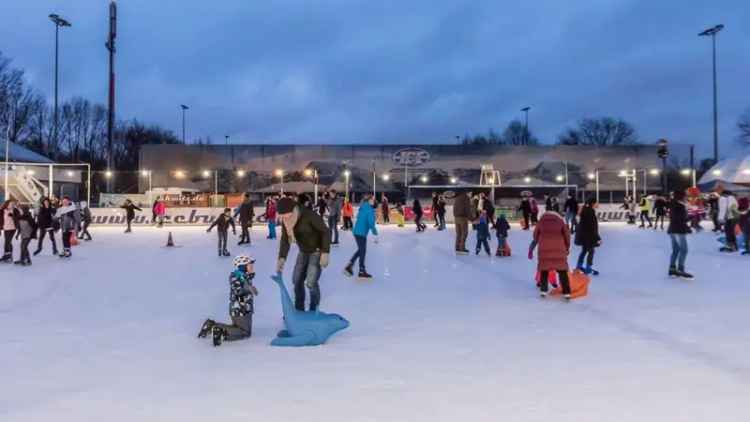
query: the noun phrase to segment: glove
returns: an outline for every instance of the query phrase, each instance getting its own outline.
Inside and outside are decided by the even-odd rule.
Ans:
[[[276,270],[279,274],[283,272],[284,267],[286,259],[282,257],[279,257],[277,261]]]
[[[327,253],[321,253],[320,260],[320,264],[321,268],[325,268],[328,266],[329,262],[329,254]]]
[[[535,259],[534,258],[534,253],[533,249],[529,249],[528,255],[528,259],[531,260]]]

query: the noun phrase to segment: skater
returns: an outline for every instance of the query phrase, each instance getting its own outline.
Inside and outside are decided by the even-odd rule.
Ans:
[[[522,199],[519,208],[523,216],[523,225],[522,230],[530,230],[531,212],[531,207],[529,199],[527,195],[522,195]]]
[[[265,216],[268,226],[269,234],[266,239],[276,239],[276,221],[277,217],[276,206],[276,197],[269,197],[266,202],[266,207]]]
[[[251,244],[250,229],[252,226],[252,222],[254,218],[254,205],[251,200],[249,192],[244,194],[244,195],[242,204],[238,207],[234,214],[234,219],[239,216],[239,220],[241,228],[241,236],[238,245]]]
[[[321,297],[319,283],[322,269],[328,267],[330,248],[330,232],[322,218],[317,214],[303,205],[309,201],[307,195],[299,194],[297,202],[288,197],[278,201],[277,210],[281,223],[281,232],[282,232],[276,269],[278,273],[282,273],[292,243],[297,243],[299,250],[293,272],[293,278],[295,302],[295,308],[300,311],[304,311],[305,307],[306,286],[310,291],[310,298],[309,311],[316,311],[320,302]]]
[[[672,246],[672,252],[670,260],[670,265],[668,273],[670,277],[676,277],[688,279],[692,279],[694,277],[685,271],[685,264],[688,251],[687,238],[687,234],[691,233],[688,223],[687,203],[685,201],[686,196],[684,191],[676,191],[673,195],[670,212],[670,220],[667,231],[670,237]]]
[[[587,200],[580,213],[580,220],[578,224],[575,236],[575,244],[581,247],[581,251],[579,255],[576,268],[584,273],[592,275],[599,275],[598,271],[592,268],[595,248],[600,246],[602,242],[598,229],[598,220],[595,211],[598,205],[595,198],[593,197]],[[586,259],[586,266],[584,269],[584,259]]]
[[[556,271],[560,282],[565,300],[570,300],[570,285],[568,275],[569,269],[567,259],[570,248],[570,232],[563,218],[555,212],[545,212],[535,227],[532,244],[530,246],[528,256],[531,261],[534,257],[534,247],[539,246],[537,267],[540,277],[540,297],[545,298],[548,293],[548,279],[550,271]]]
[[[539,210],[538,205],[536,200],[532,195],[529,199],[530,213],[531,225],[534,226],[538,223],[538,218]]]
[[[375,199],[366,194],[359,207],[355,225],[353,229],[353,233],[357,246],[357,250],[351,258],[344,271],[347,276],[353,276],[353,267],[356,261],[359,260],[359,269],[358,278],[363,279],[371,279],[372,277],[366,270],[366,266],[365,262],[367,246],[367,236],[371,231],[374,236],[378,236],[378,232],[376,226],[375,207]]]
[[[726,245],[720,249],[723,252],[736,252],[738,248],[737,243],[735,228],[739,214],[737,201],[732,192],[726,190],[723,191],[719,200],[719,208],[718,221],[723,225],[726,239]]]
[[[37,216],[37,226],[39,231],[38,238],[37,248],[33,254],[35,256],[42,252],[45,235],[48,235],[53,249],[53,255],[58,255],[58,250],[54,234],[56,230],[55,226],[59,226],[59,222],[54,217],[56,210],[52,205],[50,198],[43,198]]]
[[[353,226],[352,222],[353,214],[353,207],[351,203],[348,198],[345,198],[342,208],[343,225],[342,230],[346,231],[351,230]]]
[[[422,223],[423,212],[420,201],[415,198],[413,202],[412,210],[415,216],[415,223],[417,227],[417,232],[424,232],[426,228],[426,225]]]
[[[395,208],[397,215],[397,226],[402,229],[405,225],[405,215],[403,205],[401,202],[397,202]]]
[[[488,256],[492,256],[490,251],[489,240],[490,236],[489,227],[488,216],[486,211],[482,210],[478,221],[476,230],[477,236],[477,241],[475,251],[478,256],[482,247],[483,247],[485,251]]]
[[[443,195],[439,195],[436,207],[437,208],[432,210],[436,213],[436,217],[438,224],[438,230],[442,231],[446,229],[445,212],[446,214],[446,203]]]
[[[385,194],[382,194],[381,204],[381,208],[382,218],[383,224],[390,224],[390,212],[389,201]]]
[[[252,282],[255,275],[254,268],[254,260],[246,255],[239,255],[233,259],[234,270],[229,277],[230,290],[229,305],[229,313],[232,323],[230,324],[218,323],[210,319],[205,320],[199,332],[198,338],[204,338],[211,332],[214,346],[218,347],[225,341],[234,341],[249,338],[252,334],[252,318],[254,311],[254,297],[258,295],[258,291]]]
[[[91,212],[86,201],[81,201],[79,210],[81,223],[82,225],[80,230],[78,233],[78,238],[87,241],[91,241],[92,237],[88,230],[88,228],[92,221],[92,217]]]
[[[641,226],[640,224],[639,228],[646,228],[645,223],[647,220],[648,224],[648,228],[652,228],[652,222],[650,217],[651,211],[651,203],[650,198],[644,195],[642,196],[639,204]]]
[[[655,200],[654,205],[655,215],[654,226],[654,230],[657,230],[657,228],[664,230],[664,222],[667,212],[667,202],[664,196],[659,195]]]
[[[316,204],[317,210],[320,216],[324,218],[325,218],[326,213],[327,209],[327,202],[328,192],[325,192],[316,199]]]
[[[433,228],[437,228],[440,230],[440,222],[437,211],[440,198],[437,192],[432,192],[432,210],[434,222]]]
[[[466,242],[468,235],[468,224],[469,220],[473,220],[473,214],[470,200],[466,192],[460,192],[455,196],[453,209],[455,228],[455,250],[456,254],[467,254],[470,252],[466,248]]]
[[[332,245],[339,245],[339,238],[338,223],[340,218],[342,205],[341,200],[337,194],[336,190],[332,189],[329,193],[328,200],[328,225],[331,232]]]
[[[744,250],[741,255],[746,255],[750,254],[750,198],[746,197],[738,199],[738,210],[740,214],[739,219],[739,226],[743,234],[744,238]]]
[[[21,249],[20,259],[13,263],[18,265],[29,266],[32,264],[28,247],[32,239],[36,238],[36,234],[37,228],[35,220],[30,211],[28,205],[22,205],[20,208],[20,215],[18,218],[18,230],[16,235],[16,239],[21,238],[20,250]]]
[[[135,210],[142,211],[142,209],[134,204],[130,199],[126,199],[125,203],[120,207],[126,210],[126,221],[127,227],[124,233],[132,233],[132,222],[135,217]]]
[[[155,225],[157,224],[158,216],[156,208],[160,200],[160,196],[157,196],[152,205],[152,218],[151,222],[154,226]]]
[[[56,211],[55,218],[60,219],[61,232],[63,247],[63,251],[58,255],[62,258],[69,258],[72,256],[71,247],[71,236],[75,236],[76,224],[76,219],[75,215],[77,211],[76,207],[72,203],[69,197],[63,197],[62,204]],[[130,226],[130,220],[128,220],[128,226]]]
[[[712,230],[714,232],[720,232],[722,229],[721,223],[719,221],[719,195],[716,193],[710,193],[707,202],[709,209],[709,214],[714,226]]]
[[[233,235],[236,235],[236,228],[234,220],[232,216],[230,208],[225,208],[223,213],[211,224],[207,230],[207,233],[210,233],[213,227],[217,227],[218,243],[218,257],[224,256],[227,257],[231,255],[227,249],[228,230],[231,225]]]
[[[508,231],[512,228],[508,222],[504,213],[500,213],[495,223],[495,227],[496,235],[498,242],[498,246],[496,252],[496,256],[506,256],[504,253],[507,240],[508,236]]]
[[[564,209],[565,221],[572,233],[575,231],[576,221],[579,206],[578,202],[573,194],[569,193],[567,198],[564,204]]]
[[[482,206],[481,210],[485,210],[489,226],[494,229],[495,221],[495,215],[496,211],[493,202],[490,198],[487,198],[486,194],[483,193],[482,196],[483,200],[482,201]]]
[[[156,217],[157,227],[161,228],[163,227],[167,209],[164,200],[158,200],[154,206],[153,211]]]
[[[13,260],[13,238],[19,225],[20,212],[17,207],[17,201],[10,199],[4,202],[2,206],[0,206],[0,228],[2,228],[4,237],[4,253],[0,262],[7,263],[11,263]]]

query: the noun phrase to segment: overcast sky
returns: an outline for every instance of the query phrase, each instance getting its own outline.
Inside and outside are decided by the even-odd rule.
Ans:
[[[711,153],[712,129],[711,39],[697,37],[698,32],[720,22],[727,26],[718,39],[720,103],[720,136],[725,157],[735,143],[737,118],[750,104],[750,7],[747,0],[598,0],[511,2],[491,1],[229,0],[120,0],[119,4],[118,61],[118,118],[157,123],[180,133],[180,104],[188,104],[188,138],[210,136],[221,143],[228,133],[233,143],[452,143],[456,135],[504,128],[509,120],[521,117],[520,107],[531,105],[530,125],[543,141],[552,144],[563,129],[585,116],[611,115],[631,121],[646,142],[665,137],[676,142],[699,144],[701,153]],[[107,0],[1,0],[0,5],[0,51],[14,60],[37,88],[51,97],[53,90],[54,27],[46,15],[55,12],[74,23],[61,34],[61,97],[79,95],[106,104],[108,57],[104,47],[108,24]]]

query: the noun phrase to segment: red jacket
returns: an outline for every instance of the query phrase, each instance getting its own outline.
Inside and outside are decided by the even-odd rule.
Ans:
[[[352,203],[348,202],[343,205],[342,210],[342,215],[345,217],[352,217],[353,215],[353,208]]]
[[[277,216],[276,203],[273,201],[269,201],[266,206],[266,221],[275,221]]]
[[[570,232],[562,217],[558,214],[554,212],[545,212],[539,220],[534,231],[534,239],[538,245],[538,271],[569,270],[567,259],[570,247]]]

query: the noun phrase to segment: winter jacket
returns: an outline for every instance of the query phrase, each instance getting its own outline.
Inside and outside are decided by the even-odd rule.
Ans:
[[[254,313],[254,301],[252,277],[244,271],[236,270],[229,275],[230,292],[229,301],[229,312],[231,316],[243,316]]]
[[[342,207],[342,213],[343,217],[349,217],[349,218],[353,217],[353,207],[351,203],[347,201]]]
[[[640,211],[650,213],[651,209],[651,203],[649,199],[645,197],[641,199],[639,206]]]
[[[680,201],[672,201],[670,212],[670,220],[667,232],[670,234],[687,234],[691,233],[688,223],[688,216],[686,204]]]
[[[530,202],[528,198],[523,198],[519,207],[519,208],[523,213],[525,215],[531,214],[532,210]]]
[[[487,218],[485,216],[481,216],[476,226],[477,234],[477,239],[481,241],[485,240],[490,238],[489,226]]]
[[[538,246],[538,264],[537,269],[540,271],[569,270],[567,259],[570,246],[570,233],[567,225],[561,216],[553,212],[545,212],[539,220],[535,228],[533,238]]]
[[[421,205],[419,201],[415,199],[412,206],[412,210],[414,214],[418,217],[420,217],[423,215],[423,211]]]
[[[135,210],[142,211],[142,209],[135,205],[131,203],[119,207],[126,210],[126,216],[128,220],[133,220],[135,217]]]
[[[322,216],[324,216],[327,210],[327,206],[328,204],[326,200],[322,197],[318,200],[317,205],[318,213]]]
[[[560,205],[558,201],[556,200],[551,200],[550,203],[549,208],[548,206],[547,210],[552,211],[559,213],[560,213]]]
[[[564,204],[564,211],[567,215],[567,213],[577,214],[578,212],[579,205],[577,201],[574,197],[569,197]]]
[[[37,226],[43,230],[52,229],[53,227],[53,219],[56,211],[53,207],[47,208],[42,207],[38,209],[37,220]]]
[[[494,222],[495,210],[495,208],[491,200],[487,199],[483,201],[483,210],[486,211],[489,221]]]
[[[154,207],[153,212],[158,216],[165,216],[166,214],[166,207],[164,203],[162,202],[158,202]]]
[[[0,228],[5,231],[16,230],[18,227],[18,219],[20,216],[20,212],[17,208],[12,210],[9,208],[5,208],[7,209],[0,210]]]
[[[539,212],[537,201],[533,198],[531,198],[529,199],[529,203],[530,209],[532,214],[535,214]]]
[[[254,209],[252,201],[249,199],[245,199],[235,212],[233,216],[235,218],[239,217],[239,221],[242,223],[251,223],[254,217]]]
[[[474,212],[472,209],[471,202],[468,196],[465,192],[459,192],[454,199],[453,214],[455,218],[464,218],[470,220],[474,218]]]
[[[362,236],[366,237],[370,231],[374,235],[378,235],[376,224],[375,209],[366,201],[361,203],[359,207],[355,224],[353,230],[353,234],[356,236]]]
[[[329,199],[327,203],[328,211],[330,217],[338,218],[341,214],[342,200],[337,196]]]
[[[442,199],[440,199],[437,203],[436,211],[438,215],[443,216],[445,215],[446,209],[446,204],[444,200]]]
[[[84,223],[90,224],[92,221],[92,215],[90,209],[87,207],[85,207],[81,209],[80,213],[81,217],[81,221]]]
[[[19,234],[22,239],[32,239],[36,238],[37,226],[33,216],[28,212],[21,215],[18,219],[18,226]]]
[[[266,207],[266,211],[265,215],[266,217],[266,221],[275,221],[277,217],[277,213],[276,204],[274,201],[268,201]]]
[[[310,254],[315,252],[330,253],[330,231],[321,216],[304,206],[298,205],[295,209],[298,214],[297,220],[293,230],[295,241],[298,245],[301,252],[306,254]],[[282,234],[280,243],[279,258],[287,258],[291,244],[288,234],[283,222],[282,223]]]
[[[738,209],[738,205],[737,201],[735,197],[731,195],[722,195],[719,199],[718,203],[719,211],[718,218],[720,222],[724,222],[731,219],[737,219],[739,215]]]
[[[212,230],[215,226],[221,232],[227,232],[230,226],[234,232],[235,230],[235,223],[233,218],[223,213],[209,226],[208,231]]]
[[[591,248],[596,247],[601,240],[598,230],[598,221],[595,210],[590,206],[585,206],[581,209],[579,222],[576,229],[575,240],[575,244],[576,244],[585,248]]]
[[[663,198],[659,198],[655,200],[654,206],[655,214],[658,216],[664,216],[666,215],[667,207],[667,201]]]
[[[507,220],[503,215],[497,218],[495,225],[496,237],[503,237],[508,238],[508,232],[511,228]]]
[[[76,229],[76,220],[75,215],[77,211],[75,205],[69,205],[67,206],[62,206],[56,210],[55,218],[60,219],[61,230],[64,232],[75,231]]]

